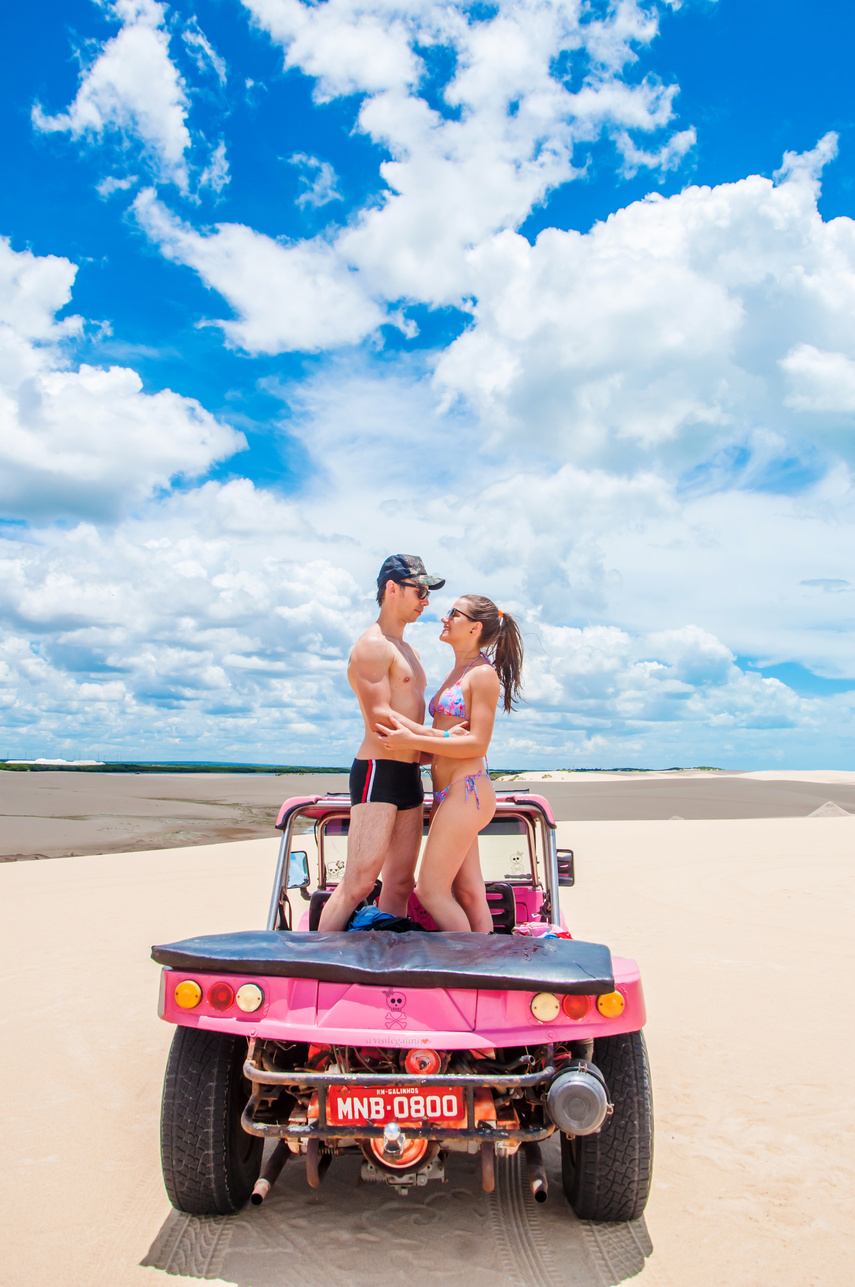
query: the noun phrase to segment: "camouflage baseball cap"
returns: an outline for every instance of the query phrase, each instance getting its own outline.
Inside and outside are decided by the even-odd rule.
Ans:
[[[431,590],[437,590],[445,586],[445,580],[427,574],[422,559],[417,556],[400,554],[387,557],[380,570],[377,581],[378,587],[382,587],[389,580],[399,583],[408,581]]]

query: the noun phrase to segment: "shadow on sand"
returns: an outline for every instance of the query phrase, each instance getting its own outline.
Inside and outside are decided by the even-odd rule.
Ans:
[[[640,1273],[653,1248],[643,1218],[631,1224],[595,1224],[575,1219],[561,1189],[559,1149],[553,1139],[543,1149],[550,1186],[549,1202],[536,1205],[526,1182],[524,1162],[516,1157],[496,1166],[496,1191],[489,1196],[480,1189],[480,1164],[466,1155],[451,1155],[445,1186],[429,1185],[401,1198],[383,1184],[360,1184],[358,1159],[336,1158],[320,1190],[308,1189],[302,1164],[291,1159],[263,1207],[248,1207],[234,1217],[195,1218],[172,1211],[141,1264],[180,1277],[223,1281],[241,1287],[302,1287],[322,1280],[331,1287],[390,1287],[410,1280],[414,1266],[420,1266],[433,1282],[490,1287],[501,1281],[512,1287],[615,1287]]]

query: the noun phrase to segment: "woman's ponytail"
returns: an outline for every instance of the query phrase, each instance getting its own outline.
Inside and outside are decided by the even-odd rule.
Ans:
[[[511,615],[498,609],[492,601],[483,596],[469,594],[461,596],[471,608],[471,618],[482,625],[481,645],[484,651],[492,654],[492,660],[503,690],[503,707],[506,712],[510,712],[521,691],[522,684],[523,644],[519,627]]]

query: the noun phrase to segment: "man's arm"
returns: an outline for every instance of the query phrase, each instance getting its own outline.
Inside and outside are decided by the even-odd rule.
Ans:
[[[391,669],[395,654],[393,646],[383,638],[361,639],[351,652],[348,677],[357,697],[363,712],[367,730],[373,730],[377,722],[389,723],[394,713],[391,706]]]

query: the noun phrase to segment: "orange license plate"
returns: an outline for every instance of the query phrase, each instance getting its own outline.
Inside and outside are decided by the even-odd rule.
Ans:
[[[329,1088],[327,1094],[327,1120],[330,1125],[356,1126],[361,1124],[382,1125],[392,1122],[424,1123],[433,1122],[458,1123],[465,1117],[464,1093],[462,1088],[373,1087],[365,1091],[333,1086]]]

